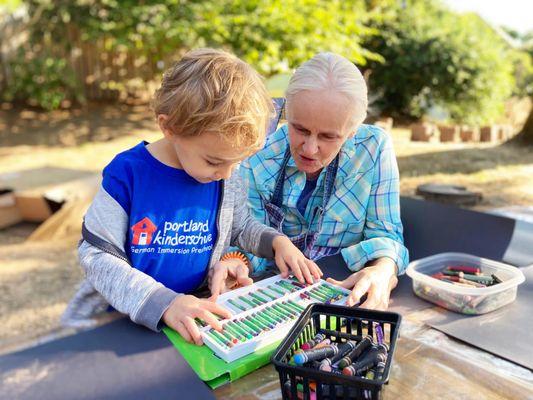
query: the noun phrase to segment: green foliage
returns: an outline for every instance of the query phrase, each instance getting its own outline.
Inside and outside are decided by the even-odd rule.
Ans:
[[[380,54],[386,59],[384,63],[372,62],[370,66],[372,73],[370,81],[371,90],[379,94],[377,104],[384,112],[394,115],[421,117],[436,105],[447,110],[451,119],[462,122],[475,123],[491,122],[501,114],[504,100],[509,96],[514,85],[512,63],[509,57],[509,49],[500,37],[476,15],[459,15],[452,13],[435,1],[410,0],[405,9],[397,9],[395,15],[373,26],[381,32],[364,43],[369,50]]]
[[[22,63],[16,66],[20,75],[26,76],[10,92],[16,91],[18,97],[28,96],[28,99],[52,106],[62,97],[81,98],[71,90],[79,90],[81,84],[75,85],[69,80],[59,80],[55,73],[67,68],[66,60],[77,51],[74,36],[87,43],[104,43],[106,51],[128,52],[134,56],[138,75],[142,80],[158,79],[157,72],[164,69],[189,49],[207,46],[227,49],[251,64],[266,77],[288,72],[321,50],[335,51],[363,65],[367,59],[381,59],[377,55],[365,50],[359,42],[373,31],[365,25],[369,15],[363,0],[334,0],[326,2],[319,0],[230,0],[208,1],[174,0],[141,2],[130,0],[29,0],[25,2],[31,22],[28,24],[30,41],[27,51],[37,55],[33,64]],[[47,87],[58,88],[49,95],[53,100],[42,101],[44,93],[38,99],[30,77],[43,58],[42,49],[48,49],[58,61],[45,77]],[[110,81],[100,83],[102,87],[124,89],[124,82]]]
[[[6,89],[3,93],[4,100],[11,101],[26,101],[35,106],[39,106],[45,109],[50,110],[58,108],[64,100],[71,99],[80,91],[72,70],[67,64],[66,59],[58,59],[44,53],[37,56],[30,55],[22,49],[18,53],[17,57],[10,61],[10,69],[11,73],[10,80],[11,84]],[[84,100],[78,96],[74,98],[80,102]]]

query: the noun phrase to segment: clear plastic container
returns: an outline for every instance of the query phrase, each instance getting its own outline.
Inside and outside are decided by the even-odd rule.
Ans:
[[[451,252],[438,254],[411,262],[408,267],[406,272],[413,282],[413,291],[417,296],[450,310],[461,313],[474,315],[488,313],[512,302],[516,299],[518,285],[526,280],[523,273],[516,267],[503,263],[463,253],[456,253]],[[480,268],[483,274],[495,274],[503,282],[490,286],[478,288],[473,288],[456,285],[429,276],[440,271],[451,265],[462,265]]]

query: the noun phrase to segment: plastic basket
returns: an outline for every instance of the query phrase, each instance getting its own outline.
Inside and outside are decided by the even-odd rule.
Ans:
[[[272,361],[278,371],[283,399],[303,399],[307,400],[318,399],[380,399],[383,385],[388,382],[391,365],[400,328],[401,316],[396,313],[322,304],[314,304],[307,307],[297,322],[272,356]],[[383,373],[380,378],[372,379],[356,376],[349,376],[331,372],[322,371],[314,368],[289,364],[290,359],[303,344],[311,339],[318,333],[322,333],[333,343],[339,344],[351,340],[358,340],[365,335],[370,335],[376,342],[377,336],[375,328],[376,324],[380,325],[383,332],[383,342],[388,345],[389,349]]]

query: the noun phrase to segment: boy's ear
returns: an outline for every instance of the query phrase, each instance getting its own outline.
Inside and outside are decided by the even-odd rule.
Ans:
[[[165,114],[158,114],[157,117],[157,122],[160,129],[163,133],[165,137],[173,136],[172,135],[172,131],[168,128],[168,124],[169,116]]]

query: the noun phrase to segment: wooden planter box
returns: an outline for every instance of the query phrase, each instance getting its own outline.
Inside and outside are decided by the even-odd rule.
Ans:
[[[462,142],[478,142],[480,139],[480,132],[478,127],[462,126],[460,132],[460,138]]]
[[[459,140],[459,136],[460,128],[459,126],[449,125],[440,125],[439,124],[438,129],[440,133],[440,141],[443,142],[455,142]]]
[[[421,123],[413,124],[411,127],[411,141],[419,141],[428,142],[432,139],[437,137],[437,129],[435,125],[427,122],[423,122]]]
[[[480,129],[480,141],[483,142],[497,142],[500,136],[499,129],[498,125],[491,125],[489,126],[485,126]]]

